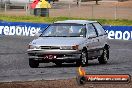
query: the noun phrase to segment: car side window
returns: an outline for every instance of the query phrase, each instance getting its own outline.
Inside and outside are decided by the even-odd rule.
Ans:
[[[93,23],[93,24],[97,30],[99,36],[102,35],[106,34],[106,33],[102,26],[98,23]]]
[[[87,27],[87,36],[90,37],[96,37],[97,35],[95,29],[92,24],[88,24]]]

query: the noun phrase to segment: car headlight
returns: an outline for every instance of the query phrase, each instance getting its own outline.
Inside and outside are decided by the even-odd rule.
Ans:
[[[78,50],[79,49],[79,45],[74,45],[76,46],[72,46],[73,51],[74,50]]]
[[[60,49],[65,50],[77,50],[78,49],[78,45],[74,45],[76,46],[61,46]]]
[[[32,49],[40,49],[40,47],[39,46],[29,45],[29,47],[27,48]]]

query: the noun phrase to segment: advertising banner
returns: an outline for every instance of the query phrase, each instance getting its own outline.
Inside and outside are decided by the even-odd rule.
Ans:
[[[42,23],[36,23],[20,22],[10,22],[0,21],[0,35],[11,35],[26,36],[33,36],[37,33],[42,31],[50,24]],[[108,34],[108,38],[111,39],[117,39],[128,40],[132,40],[132,26],[103,26],[106,31]]]
[[[32,23],[18,22],[7,22],[1,21],[0,24],[0,35],[11,35],[26,36],[33,36],[40,31],[45,29],[48,25],[49,24],[37,23]]]
[[[117,39],[128,40],[132,40],[132,26],[104,26],[104,28],[108,34],[108,38],[111,39]]]

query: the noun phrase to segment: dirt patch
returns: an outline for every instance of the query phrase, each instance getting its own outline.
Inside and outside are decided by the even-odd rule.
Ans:
[[[18,82],[4,83],[0,83],[0,88],[132,88],[132,82],[128,84],[86,84],[82,86],[79,86],[76,81],[75,79],[70,79],[68,80],[60,80],[46,81],[42,80],[44,81],[39,81],[25,82]]]

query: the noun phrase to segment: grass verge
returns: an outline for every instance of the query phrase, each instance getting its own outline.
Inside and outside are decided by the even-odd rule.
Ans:
[[[127,20],[119,19],[115,20],[109,19],[93,19],[83,18],[79,18],[65,17],[42,17],[28,16],[12,16],[0,15],[0,20],[14,22],[26,22],[41,23],[51,23],[57,21],[68,20],[72,20],[70,19],[74,20],[72,19],[77,20],[96,20],[100,22],[101,24],[106,25],[111,25],[126,26],[132,26],[132,20]]]

